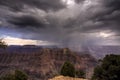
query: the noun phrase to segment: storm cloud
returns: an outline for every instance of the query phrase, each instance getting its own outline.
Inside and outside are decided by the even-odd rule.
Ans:
[[[42,21],[38,20],[35,18],[31,16],[30,16],[26,15],[28,16],[15,17],[14,16],[11,20],[7,21],[10,22],[10,23],[22,28],[25,28],[29,26],[30,27],[34,27],[32,26],[37,27],[43,27],[44,25],[44,23]]]
[[[27,39],[42,40],[43,40],[57,43],[63,46],[69,47],[73,47],[85,45],[120,45],[120,22],[119,24],[120,18],[120,1],[118,0],[1,0],[0,3],[0,8],[1,6],[0,13],[0,27],[6,29],[10,29],[8,30],[14,29],[16,34],[16,32],[17,32],[23,36],[21,38]]]
[[[11,10],[15,11],[19,11],[25,7],[27,5],[28,6],[35,7],[45,10],[49,10],[49,9],[53,10],[57,10],[61,8],[65,7],[63,3],[62,5],[62,2],[59,0],[48,0],[50,1],[46,0],[0,0],[0,5],[9,7]]]

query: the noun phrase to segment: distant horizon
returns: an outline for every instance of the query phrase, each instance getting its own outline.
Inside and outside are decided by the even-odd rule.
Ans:
[[[55,46],[59,47],[59,45],[34,45],[30,44],[22,45],[16,45],[14,44],[12,45],[13,44],[7,46]],[[92,46],[110,46],[108,47],[113,46],[120,46],[120,45],[89,45]],[[63,45],[63,47],[64,47],[64,46]],[[86,45],[86,47],[87,47],[87,46]],[[67,47],[66,46],[66,48],[67,48]],[[69,48],[69,47],[68,46],[68,48]]]

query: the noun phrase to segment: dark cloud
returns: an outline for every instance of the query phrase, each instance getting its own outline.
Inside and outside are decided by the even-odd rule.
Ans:
[[[109,29],[116,32],[116,33],[120,35],[120,26],[119,28],[120,22],[119,24],[120,18],[120,10],[119,9],[115,9],[117,10],[114,10],[108,14],[102,15],[104,16],[99,16],[97,19],[97,21],[103,23],[103,25],[102,25],[104,29],[107,28],[105,29]],[[95,27],[99,29],[97,26]]]
[[[119,0],[113,1],[115,0],[108,0],[106,1],[100,1],[103,2],[102,5],[102,6],[97,5],[93,6],[90,6],[86,12],[87,13],[80,12],[80,13],[77,18],[69,18],[62,23],[60,23],[64,25],[61,26],[59,23],[59,18],[61,17],[55,18],[51,18],[52,17],[51,16],[46,16],[49,17],[48,19],[50,18],[50,21],[49,19],[50,24],[48,25],[46,25],[52,29],[52,30],[49,31],[55,30],[59,32],[60,31],[56,29],[60,29],[57,27],[60,27],[66,31],[65,34],[72,33],[77,32],[75,31],[82,32],[90,32],[106,30],[113,30],[118,32],[120,30],[119,25],[119,19],[120,21],[119,13],[120,15],[118,6],[119,2]],[[21,17],[14,18],[13,16],[13,20],[9,21],[10,22],[13,24],[24,27],[25,26],[31,26],[32,28],[32,29],[36,27],[45,27],[45,26],[44,22],[43,22],[39,20],[34,17],[26,16],[28,17],[23,16]],[[84,1],[86,0],[76,0],[76,2],[79,2]],[[52,16],[53,17],[55,17],[56,13],[54,13],[54,16]],[[94,1],[98,1],[96,0],[93,1],[94,4]],[[113,3],[114,5],[110,5]],[[67,16],[70,14],[68,13],[69,14],[65,16]],[[93,11],[96,10],[96,12]],[[78,13],[77,10],[76,13]],[[115,5],[116,3],[117,5]],[[90,13],[92,14],[89,14]]]
[[[0,0],[0,5],[6,6],[13,10],[14,11],[19,11],[27,5],[28,6],[36,7],[44,10],[58,10],[65,7],[65,5],[60,1],[62,0]]]
[[[18,0],[11,0],[13,1],[7,0],[0,0],[0,5],[8,7],[12,9],[13,10],[17,11],[21,10],[23,6],[22,5],[21,3],[18,3]]]
[[[35,17],[31,16],[22,16],[18,17],[12,17],[11,21],[10,19],[9,22],[9,23],[13,24],[21,28],[29,27],[33,27],[38,28],[36,27],[40,28],[44,28],[45,26],[44,22],[42,21],[39,20],[41,19],[37,20]]]
[[[75,0],[75,2],[79,4],[81,2],[86,0]]]
[[[111,7],[115,10],[116,10],[120,9],[120,0],[107,0],[103,1],[105,2],[107,7]]]
[[[87,21],[85,21],[85,25],[77,24],[77,26],[80,25],[83,27],[79,30],[84,31],[89,31],[87,32],[94,31],[109,30],[113,31],[120,35],[120,26],[119,28],[120,22],[119,24],[120,18],[120,0],[101,0],[102,4],[101,10],[100,11],[98,7],[97,9],[97,5],[95,9],[97,10],[96,11],[96,12],[93,13],[94,10],[93,6],[89,8],[88,12],[92,13],[93,14],[95,15],[88,14],[91,16]],[[78,20],[74,21],[77,22],[77,21]]]

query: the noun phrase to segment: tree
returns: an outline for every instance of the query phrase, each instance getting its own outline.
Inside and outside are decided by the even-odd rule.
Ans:
[[[112,55],[106,55],[106,57],[102,60],[101,64],[100,64],[94,69],[94,73],[92,79],[93,80],[120,80],[120,55],[116,55],[110,54]]]
[[[67,61],[63,64],[63,65],[61,69],[61,70],[60,74],[64,76],[76,77],[75,76],[75,69],[73,64]]]
[[[4,39],[0,39],[0,48],[5,49],[6,49],[7,45],[3,40]]]
[[[15,76],[12,74],[7,74],[1,77],[0,76],[0,80],[15,80]]]
[[[27,74],[26,74],[23,72],[19,70],[15,70],[15,80],[27,80],[28,78]]]
[[[85,78],[85,72],[83,70],[79,70],[77,71],[76,72],[76,77],[81,78]]]
[[[28,78],[27,74],[26,74],[23,72],[19,70],[15,70],[15,71],[14,75],[13,73],[9,73],[5,75],[0,77],[0,80],[28,80]]]

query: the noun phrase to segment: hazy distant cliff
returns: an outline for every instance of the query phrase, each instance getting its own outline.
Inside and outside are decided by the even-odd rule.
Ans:
[[[73,63],[74,64],[76,69],[82,69],[86,71],[87,73],[86,77],[90,77],[91,74],[93,69],[96,64],[96,60],[89,54],[81,53],[83,54],[79,53],[79,54],[75,52],[73,52],[67,48],[62,49],[56,48],[52,49],[48,48],[41,48],[39,49],[35,52],[28,53],[26,52],[22,53],[18,52],[14,53],[1,53],[0,56],[0,74],[4,74],[14,69],[21,69],[25,71],[30,77],[31,79],[35,80],[39,79],[40,80],[48,80],[46,79],[51,78],[55,75],[59,74],[59,72],[61,68],[61,67],[65,61],[69,61]]]

